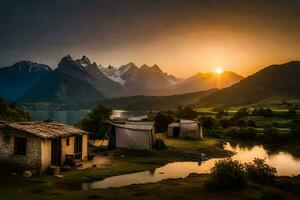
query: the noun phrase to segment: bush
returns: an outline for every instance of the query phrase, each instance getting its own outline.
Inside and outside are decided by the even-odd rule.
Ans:
[[[257,138],[257,134],[255,129],[253,128],[239,128],[235,127],[230,129],[226,132],[226,136],[227,135],[234,138],[239,139],[253,139]]]
[[[258,116],[269,117],[273,117],[274,115],[273,111],[271,109],[267,108],[268,109],[262,108],[255,108],[252,112],[251,114],[254,116]]]
[[[234,161],[230,158],[226,159],[224,159],[216,162],[215,166],[212,168],[211,172],[212,178],[205,183],[206,187],[210,188],[225,189],[239,189],[243,188],[246,184],[246,178],[245,174],[244,167],[239,161]]]
[[[283,200],[284,198],[284,197],[282,193],[276,190],[272,189],[266,189],[268,190],[264,190],[260,198],[262,200]]]
[[[237,119],[235,122],[236,126],[241,127],[246,127],[247,126],[247,122],[245,120],[241,119]]]
[[[158,132],[166,132],[168,128],[168,125],[173,122],[174,122],[174,118],[172,113],[168,112],[158,112],[155,117],[154,120],[155,126],[155,130]]]
[[[215,125],[215,119],[212,117],[201,117],[199,121],[201,122],[203,127],[207,129],[213,129],[213,128]]]
[[[228,119],[220,119],[219,121],[219,125],[223,127],[224,128],[228,128],[230,125],[230,123]]]
[[[187,106],[187,107],[182,108],[184,109],[179,109],[178,112],[178,117],[182,119],[196,119],[198,115],[198,112],[194,111],[192,108]]]
[[[247,122],[247,126],[250,127],[255,127],[255,121],[253,120],[248,120]]]
[[[266,126],[268,127],[265,127],[264,132],[264,142],[269,143],[280,143],[288,141],[291,139],[291,134],[280,134],[277,129],[270,126]]]
[[[237,118],[239,118],[244,117],[249,115],[249,110],[246,108],[242,108],[238,110],[234,117]]]
[[[226,111],[222,110],[221,110],[217,112],[216,117],[217,118],[222,118],[224,116],[228,115],[228,113]]]
[[[276,175],[276,169],[267,165],[265,162],[265,160],[261,159],[255,158],[253,162],[254,163],[249,163],[245,164],[245,170],[248,178],[253,181],[256,182],[263,184],[270,183],[274,182]]]

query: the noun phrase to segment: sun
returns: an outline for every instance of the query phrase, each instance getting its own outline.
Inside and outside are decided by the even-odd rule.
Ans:
[[[222,74],[223,72],[223,68],[221,67],[216,67],[215,69],[215,73],[218,74]]]

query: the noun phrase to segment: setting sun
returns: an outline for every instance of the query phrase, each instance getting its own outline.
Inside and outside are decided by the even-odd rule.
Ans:
[[[223,72],[223,68],[221,67],[216,67],[215,69],[215,73],[220,74]]]

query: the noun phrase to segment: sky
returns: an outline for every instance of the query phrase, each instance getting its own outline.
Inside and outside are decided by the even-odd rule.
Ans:
[[[118,67],[133,61],[137,65],[146,64],[150,65],[157,64],[165,71],[180,77],[185,78],[199,72],[210,72],[219,67],[247,76],[263,68],[272,64],[284,63],[293,60],[300,60],[300,0],[287,0],[283,1],[275,0],[53,0],[49,1],[31,0],[24,1],[10,0],[0,0],[0,66],[8,66],[20,60],[30,60],[35,62],[44,63],[55,68],[62,57],[68,54],[75,58],[85,55],[97,63],[105,66],[110,65]]]

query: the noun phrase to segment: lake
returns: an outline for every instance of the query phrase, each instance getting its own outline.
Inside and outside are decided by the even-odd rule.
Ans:
[[[27,110],[30,116],[33,121],[41,121],[49,119],[51,119],[58,122],[71,125],[75,124],[77,122],[89,112],[91,111],[89,110],[85,110],[65,111],[55,111],[35,110]],[[147,111],[133,111],[117,110],[113,110],[112,117],[133,117],[147,114]]]
[[[201,174],[204,173],[209,173],[211,168],[213,167],[216,161],[221,159],[210,159],[203,162],[174,162],[158,168],[152,171],[146,171],[110,177],[103,180],[89,183],[83,183],[80,188],[83,190],[100,189],[112,187],[120,187],[134,184],[138,184],[153,183],[172,178],[184,178],[193,173]],[[276,168],[278,176],[291,176],[300,174],[300,158],[293,157],[291,154],[284,152],[280,152],[271,154],[261,145],[245,146],[238,144],[227,143],[224,145],[224,149],[233,151],[235,154],[232,158],[233,160],[237,160],[243,163],[252,162],[254,158],[258,158],[265,159],[267,163],[271,166]]]

